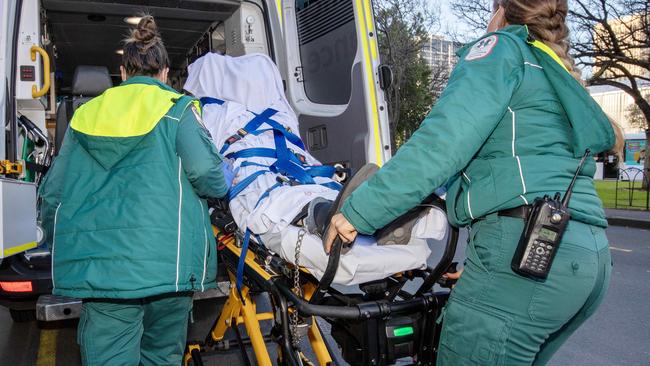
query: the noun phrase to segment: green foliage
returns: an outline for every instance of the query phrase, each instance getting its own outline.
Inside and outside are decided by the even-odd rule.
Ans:
[[[404,69],[404,78],[405,82],[401,88],[401,114],[400,123],[396,126],[394,136],[397,147],[406,141],[420,125],[428,113],[434,101],[434,96],[431,89],[432,73],[428,64],[418,56]]]
[[[393,71],[393,84],[386,92],[391,130],[393,151],[400,146],[418,127],[430,109],[435,97],[435,92],[440,88],[434,88],[433,81],[434,80],[432,71],[420,54],[422,48],[429,36],[428,30],[437,20],[427,0],[377,0],[375,4],[375,9],[380,55],[383,63],[389,65]]]
[[[602,201],[605,208],[634,209],[645,210],[647,191],[641,189],[641,182],[636,183],[632,204],[630,207],[629,197],[630,191],[628,182],[619,182],[618,199],[617,203],[616,181],[606,180],[602,181],[594,181],[597,193]]]

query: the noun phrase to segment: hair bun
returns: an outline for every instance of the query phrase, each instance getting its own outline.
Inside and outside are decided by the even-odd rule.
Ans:
[[[151,15],[144,15],[133,32],[132,37],[138,42],[144,43],[145,45],[151,43],[155,42],[160,37],[157,26],[154,19]]]

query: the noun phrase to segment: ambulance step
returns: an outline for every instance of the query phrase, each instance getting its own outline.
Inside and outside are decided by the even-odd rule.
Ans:
[[[39,321],[55,321],[78,318],[80,313],[82,302],[80,299],[51,295],[41,295],[38,300],[36,306],[36,316]]]

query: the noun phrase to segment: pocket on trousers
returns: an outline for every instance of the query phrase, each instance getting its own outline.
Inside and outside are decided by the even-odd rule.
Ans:
[[[547,280],[536,284],[529,306],[529,316],[534,320],[557,322],[563,324],[572,318],[584,305],[594,289],[596,278],[598,274],[598,267],[596,257],[596,253],[584,248],[563,242],[554,260]]]
[[[449,303],[445,310],[443,320],[444,324],[441,336],[441,343],[442,365],[501,365],[505,360],[506,345],[509,338],[512,321],[508,316],[486,306],[482,306],[456,299]]]
[[[502,261],[503,235],[501,222],[488,218],[478,222],[472,226],[469,242],[467,248],[467,261],[485,273],[491,273],[499,270]]]

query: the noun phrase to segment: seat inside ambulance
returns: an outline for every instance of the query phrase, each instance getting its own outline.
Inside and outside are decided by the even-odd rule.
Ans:
[[[58,152],[61,146],[65,132],[71,120],[75,110],[80,106],[91,99],[101,94],[107,89],[114,86],[106,66],[100,66],[80,65],[75,70],[72,81],[71,96],[65,96],[61,98],[56,117],[55,151]]]

